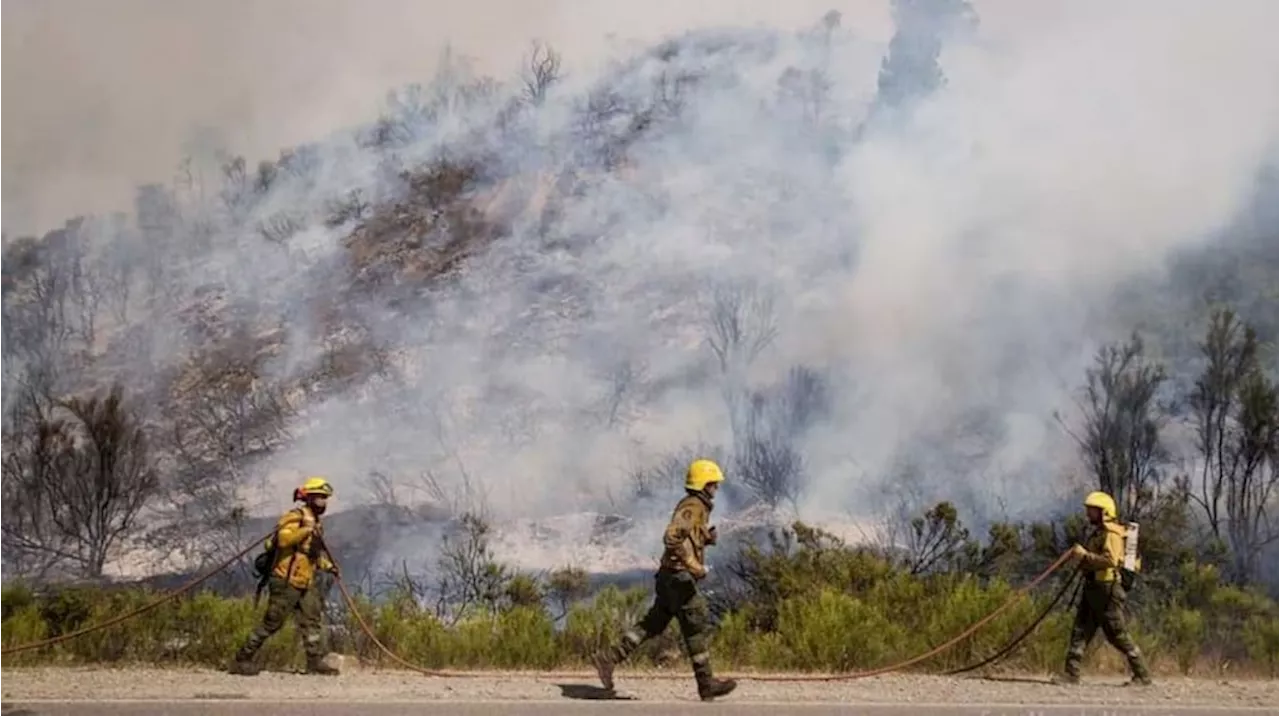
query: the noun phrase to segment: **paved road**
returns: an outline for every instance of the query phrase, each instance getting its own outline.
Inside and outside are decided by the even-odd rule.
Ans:
[[[1156,706],[993,704],[888,704],[818,703],[798,704],[755,702],[735,703],[729,700],[707,704],[695,702],[602,700],[588,701],[346,702],[327,701],[285,702],[233,699],[229,700],[147,701],[6,701],[0,709],[4,716],[228,716],[245,713],[285,716],[579,716],[602,714],[625,716],[679,716],[686,713],[704,716],[850,716],[1027,716],[1249,716],[1277,713],[1274,708],[1235,708]]]
[[[682,714],[737,716],[834,716],[838,714],[877,716],[1211,716],[1277,714],[1276,680],[1163,678],[1150,688],[1124,688],[1119,678],[1095,678],[1078,687],[1055,686],[1036,678],[975,679],[906,674],[889,675],[853,681],[813,682],[742,680],[738,689],[724,701],[700,703],[688,674],[626,674],[616,695],[601,689],[591,674],[540,674],[491,672],[444,678],[397,671],[353,669],[331,679],[270,671],[250,679],[208,669],[39,667],[3,670],[0,711],[5,716],[124,716],[234,716],[241,714],[296,716],[513,716],[520,713],[535,716],[678,716]],[[304,699],[281,702],[283,694],[307,694]]]

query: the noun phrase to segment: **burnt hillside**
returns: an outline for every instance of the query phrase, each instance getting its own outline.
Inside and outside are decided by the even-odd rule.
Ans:
[[[339,489],[332,521],[358,572],[432,567],[442,525],[468,512],[486,515],[501,559],[524,565],[577,560],[594,572],[640,570],[656,549],[648,536],[678,493],[682,467],[694,454],[716,456],[731,472],[717,518],[744,522],[744,532],[800,516],[892,541],[905,516],[947,499],[980,526],[1074,510],[1080,489],[1106,480],[1076,438],[1090,418],[1081,390],[1102,351],[1138,330],[1143,340],[1132,367],[1156,360],[1170,375],[1158,382],[1138,487],[1170,490],[1199,460],[1190,392],[1207,365],[1202,345],[1216,308],[1235,309],[1224,345],[1241,346],[1240,373],[1223,400],[1236,421],[1240,385],[1275,388],[1276,276],[1276,254],[1274,131],[1247,46],[1211,56],[1237,82],[1192,87],[1178,68],[1141,61],[1210,36],[1120,13],[992,49],[966,1],[894,2],[895,33],[885,42],[869,41],[834,12],[795,32],[714,28],[691,31],[587,73],[539,46],[510,81],[480,76],[452,55],[435,77],[390,92],[380,117],[257,163],[216,146],[186,160],[172,182],[139,187],[131,212],[76,218],[42,237],[5,237],[3,265],[5,571],[42,577],[140,575],[206,564],[281,509],[299,478],[325,473]],[[115,385],[121,401],[92,414],[68,412],[67,399],[106,395]],[[1244,476],[1274,486],[1276,468],[1263,449]],[[628,528],[593,547],[599,515],[614,516]],[[1253,495],[1261,514],[1274,515],[1274,490]],[[1274,549],[1274,535],[1248,535],[1249,550]],[[1119,39],[1130,29],[1151,46],[1141,54]],[[1091,22],[1111,32],[1081,52]]]

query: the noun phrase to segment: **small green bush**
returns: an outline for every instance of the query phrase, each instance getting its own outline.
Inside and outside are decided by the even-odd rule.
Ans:
[[[1264,666],[1267,673],[1275,673],[1280,662],[1280,625],[1273,611],[1270,615],[1256,615],[1250,618],[1242,630],[1247,663]]]
[[[841,671],[873,669],[912,658],[956,637],[1014,596],[1013,579],[970,570],[917,573],[886,554],[846,546],[823,532],[801,526],[774,538],[769,549],[744,548],[734,569],[738,584],[711,640],[718,669]],[[580,573],[562,569],[541,580],[515,572],[493,604],[443,619],[410,588],[397,589],[376,604],[361,596],[355,605],[378,639],[402,659],[427,668],[549,669],[585,665],[593,652],[616,644],[623,630],[644,615],[653,599],[649,589],[607,587],[589,596]],[[1172,566],[1161,583],[1168,592],[1148,591],[1130,616],[1133,635],[1156,667],[1188,673],[1200,665],[1275,672],[1280,638],[1276,602],[1251,590],[1223,584],[1216,568],[1188,561]],[[255,609],[251,600],[198,593],[165,604],[128,622],[51,647],[10,656],[12,664],[141,662],[223,666],[259,620],[264,604]],[[9,647],[72,631],[136,608],[157,597],[146,590],[75,587],[38,593],[16,584],[4,590],[3,644]],[[975,634],[913,668],[940,672],[976,662],[997,651],[1042,612],[1061,583],[1051,580],[1029,597],[1019,599]],[[1041,672],[1060,669],[1074,614],[1060,607],[1023,643],[998,665],[1002,669]],[[331,611],[331,649],[370,663],[394,665],[361,630],[353,614],[342,608]],[[674,619],[665,632],[636,651],[632,664],[662,667],[682,660],[683,647]],[[263,648],[267,668],[300,667],[304,657],[291,622]],[[1125,665],[1099,634],[1086,660],[1091,669],[1123,669]],[[992,530],[1007,542],[1011,532]]]
[[[789,598],[782,603],[779,613],[778,633],[784,650],[783,663],[759,665],[801,670],[846,671],[887,663],[895,656],[903,653],[903,646],[910,641],[903,626],[891,622],[882,612],[854,597],[825,588],[815,596]]]
[[[1167,646],[1176,660],[1179,670],[1184,674],[1189,674],[1197,660],[1205,634],[1205,621],[1201,611],[1174,606],[1168,610],[1165,617],[1164,630]]]

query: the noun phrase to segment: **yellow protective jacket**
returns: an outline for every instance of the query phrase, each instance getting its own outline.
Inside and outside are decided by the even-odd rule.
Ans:
[[[317,569],[324,571],[332,570],[333,564],[320,548],[320,540],[314,539],[316,534],[323,536],[322,524],[308,506],[304,505],[293,509],[283,515],[278,522],[276,537],[277,548],[276,561],[272,572],[273,576],[284,579],[295,589],[307,589],[312,586]]]
[[[671,572],[687,571],[698,580],[706,575],[704,556],[706,546],[715,542],[709,526],[709,518],[712,507],[711,501],[700,492],[686,495],[676,506],[663,538],[664,550],[659,569]]]
[[[1125,527],[1116,522],[1107,520],[1091,534],[1084,545],[1088,553],[1080,559],[1080,569],[1085,572],[1086,577],[1096,582],[1109,583],[1117,580],[1118,568],[1123,564],[1124,554],[1124,540],[1126,532]]]

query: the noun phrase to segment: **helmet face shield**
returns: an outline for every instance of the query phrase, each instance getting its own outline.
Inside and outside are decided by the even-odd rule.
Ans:
[[[334,495],[334,491],[331,485],[325,478],[319,477],[312,477],[305,481],[303,485],[295,490],[295,499],[301,500],[314,496],[326,498],[330,498]]]
[[[1085,508],[1096,508],[1101,511],[1103,519],[1109,520],[1113,520],[1117,519],[1117,511],[1115,502],[1113,498],[1105,492],[1096,491],[1089,494],[1084,501]]]
[[[723,473],[717,463],[708,459],[697,459],[691,464],[687,473],[685,486],[686,490],[702,491],[710,484],[719,483],[724,481]]]

